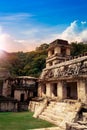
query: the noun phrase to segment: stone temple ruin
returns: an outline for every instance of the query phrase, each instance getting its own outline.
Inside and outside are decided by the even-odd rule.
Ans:
[[[57,129],[58,130],[84,130],[82,129],[87,130],[87,53],[80,55],[77,57],[71,57],[70,53],[71,47],[68,43],[67,41],[58,39],[51,43],[48,49],[48,56],[46,60],[46,68],[43,70],[41,75],[39,79],[38,92],[39,102],[38,100],[32,101],[30,102],[29,107],[33,112],[34,110],[34,117],[37,118],[37,117],[50,122],[58,126]],[[43,99],[45,100],[40,100]]]
[[[34,112],[34,113],[33,117],[42,119],[52,123],[56,125],[57,127],[51,129],[58,130],[87,130],[87,53],[82,54],[77,57],[71,57],[70,53],[71,47],[69,43],[68,45],[68,41],[58,39],[50,43],[48,50],[48,56],[46,60],[46,67],[42,72],[38,80],[37,79],[37,78],[27,76],[15,77],[16,78],[11,77],[9,73],[5,70],[1,69],[0,72],[0,111],[13,111],[28,110],[28,109]],[[45,129],[39,129],[41,130],[45,130]]]
[[[12,77],[8,71],[4,68],[0,68],[0,111],[24,111],[28,110],[28,106],[29,102],[31,99],[32,98],[37,96],[37,78],[32,77],[28,76],[22,76],[16,77]]]

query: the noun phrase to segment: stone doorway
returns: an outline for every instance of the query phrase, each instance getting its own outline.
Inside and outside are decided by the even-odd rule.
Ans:
[[[57,95],[57,83],[53,83],[53,90],[52,91],[54,96],[56,97]]]
[[[42,88],[42,91],[45,96],[46,94],[46,85],[44,84]]]
[[[67,82],[66,91],[66,95],[68,99],[77,99],[77,82]]]
[[[46,85],[44,85],[43,90],[44,94],[46,94]]]
[[[65,57],[66,55],[66,48],[62,47],[61,49],[61,53],[62,57]]]
[[[20,101],[23,102],[24,100],[24,93],[22,93],[20,97]]]

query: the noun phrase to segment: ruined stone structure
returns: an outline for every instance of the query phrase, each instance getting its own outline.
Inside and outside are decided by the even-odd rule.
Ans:
[[[37,96],[37,86],[38,88],[37,83],[37,78],[32,77],[28,76],[21,76],[17,77],[15,79],[11,80],[11,95],[14,99],[18,99],[17,100],[22,102],[25,101],[29,101],[29,99],[30,99]]]
[[[87,56],[80,56],[76,58],[72,58],[70,55],[70,46],[67,41],[59,40],[55,40],[57,41],[52,42],[49,47],[48,52],[48,56],[46,60],[46,67],[43,71],[40,77],[39,82],[39,96],[43,97],[44,96],[52,98],[54,98],[56,97],[61,100],[66,99],[74,99],[78,100],[82,102],[86,102],[87,100],[87,65]]]
[[[13,101],[17,100],[18,104],[17,105],[19,110],[21,108],[23,109],[28,107],[28,105],[24,104],[24,102],[31,100],[30,102],[29,103],[29,110],[35,112],[33,116],[36,118],[40,118],[44,120],[46,120],[56,125],[58,127],[54,127],[53,130],[83,130],[87,130],[87,53],[82,54],[77,57],[71,57],[70,53],[71,47],[69,43],[68,45],[68,41],[58,39],[50,43],[48,50],[48,56],[46,60],[46,67],[42,72],[40,77],[38,81],[39,83],[38,88],[37,85],[37,79],[32,77],[28,77],[24,76],[20,77],[6,79],[2,80],[0,80],[0,87],[3,83],[3,87],[1,87],[0,93],[1,94],[6,98],[10,97]],[[14,108],[13,106],[11,110],[12,110],[17,107],[16,106],[16,104]],[[44,128],[39,130],[48,130],[47,129]],[[52,130],[52,128],[48,128],[48,129],[49,130]],[[32,96],[33,97],[37,97],[32,99],[31,101]],[[38,91],[38,96],[37,93],[37,89]],[[3,109],[3,104],[2,107]]]
[[[10,76],[10,74],[7,69],[3,68],[0,68],[0,111],[17,111],[17,104],[18,104],[17,100],[14,99],[9,96],[10,92],[11,93],[9,84],[8,79]]]
[[[82,130],[84,129],[78,125],[78,121],[84,121],[83,119],[83,115],[84,111],[86,114],[87,110],[87,106],[86,108],[87,100],[87,53],[84,54],[77,57],[71,57],[70,53],[71,47],[69,43],[68,45],[68,41],[58,39],[50,43],[48,50],[48,56],[46,60],[46,68],[43,70],[41,75],[39,79],[38,93],[38,97],[43,98],[47,98],[48,102],[45,106],[42,107],[42,102],[40,108],[40,104],[35,111],[35,116],[48,121],[58,126],[57,130],[65,130],[66,128],[66,124],[68,124],[67,126],[67,130],[77,130],[77,128],[75,127],[79,126],[78,128],[78,130]],[[38,109],[43,110],[39,115]],[[72,127],[72,123],[76,123],[74,125],[74,127]],[[84,126],[85,129],[84,130],[87,129],[87,126]],[[32,106],[34,105],[33,102],[32,101]],[[42,109],[41,108],[44,108],[44,110]]]
[[[2,68],[0,70],[0,111],[21,111],[28,110],[28,106],[29,102],[31,99],[32,98],[37,96],[37,78],[26,76],[22,76],[14,78],[12,77],[11,76],[7,70]]]
[[[11,80],[10,84],[11,82],[11,97],[17,100],[18,102],[18,109],[19,111],[22,110],[20,111],[28,110],[28,105],[30,100],[35,97],[37,96],[37,89],[38,91],[37,86],[38,88],[37,83],[37,78],[32,77],[28,76],[21,76],[17,77],[15,79]]]

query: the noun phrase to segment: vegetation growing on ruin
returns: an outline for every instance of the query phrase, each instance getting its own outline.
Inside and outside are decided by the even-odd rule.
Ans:
[[[8,69],[10,72],[12,76],[20,76],[25,75],[26,77],[26,75],[38,77],[40,74],[43,68],[45,68],[45,60],[47,56],[47,49],[49,46],[49,45],[45,43],[46,44],[43,44],[36,48],[36,50],[34,51],[23,53],[25,52],[10,53],[4,52],[4,56],[2,57],[0,57],[0,67],[4,67]],[[84,45],[81,41],[81,43],[73,42],[75,43],[71,43],[71,54],[72,56],[76,56],[85,52],[87,52],[87,45],[85,42]]]
[[[36,119],[32,117],[33,113],[29,112],[16,113],[8,112],[3,112],[5,113],[0,113],[0,130],[28,130],[38,128],[50,127],[55,126],[50,123],[45,121],[44,121],[40,119]]]

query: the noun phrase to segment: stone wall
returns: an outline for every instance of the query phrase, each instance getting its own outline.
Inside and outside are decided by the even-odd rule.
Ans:
[[[66,130],[87,130],[87,123],[86,125],[83,123],[84,124],[74,123],[69,124],[71,123],[67,124],[66,125]]]
[[[17,111],[17,103],[15,103],[8,101],[10,102],[0,102],[0,111],[4,111],[2,112],[7,111]]]
[[[86,81],[84,80],[79,80],[77,83],[78,94],[78,98],[81,102],[85,103],[83,102],[86,102],[87,99],[86,98],[87,95],[86,90]]]
[[[17,99],[19,102],[21,99],[21,94],[24,94],[24,100],[27,100],[27,92],[22,90],[15,90],[14,95],[14,99]]]
[[[34,112],[35,112],[38,107],[43,105],[43,102],[31,101],[30,102],[28,108],[29,111]]]

